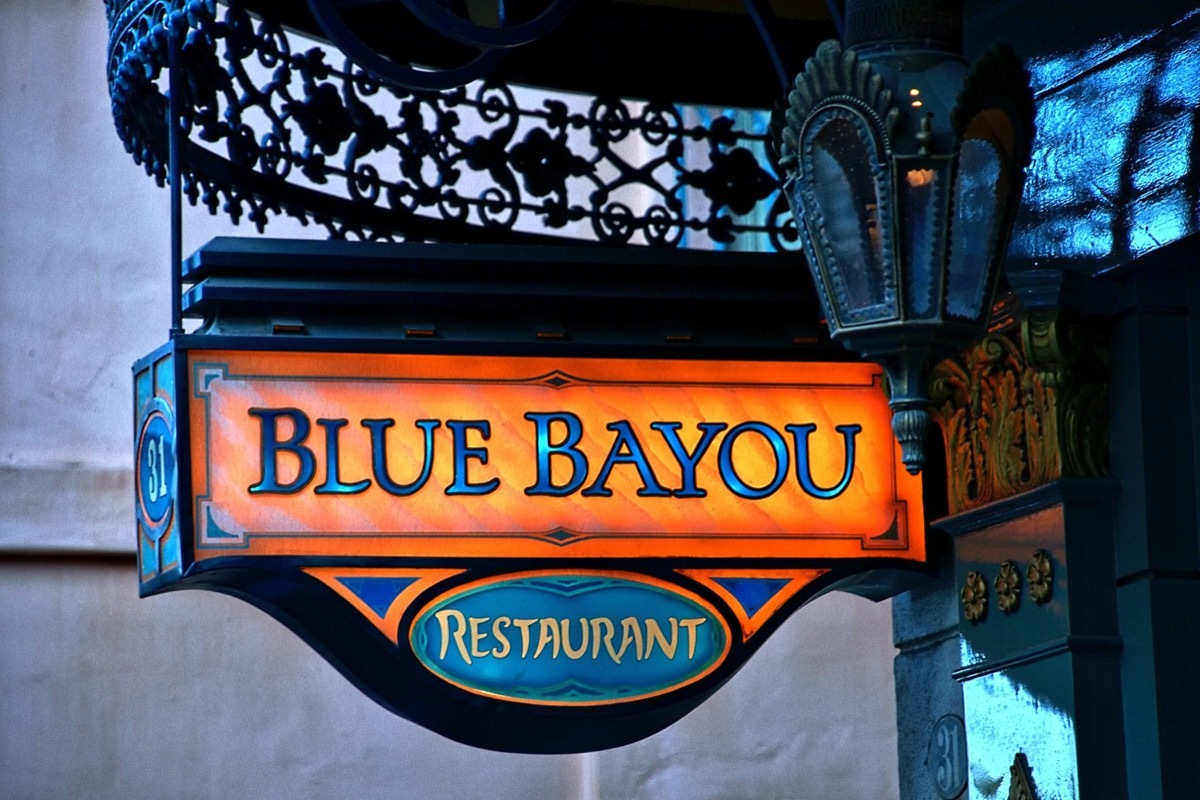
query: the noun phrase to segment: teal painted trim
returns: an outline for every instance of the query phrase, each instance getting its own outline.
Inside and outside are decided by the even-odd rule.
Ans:
[[[206,537],[210,539],[219,538],[230,538],[235,539],[239,538],[237,534],[229,532],[220,527],[213,516],[212,511],[212,506],[210,505],[205,508],[207,517],[206,522]]]

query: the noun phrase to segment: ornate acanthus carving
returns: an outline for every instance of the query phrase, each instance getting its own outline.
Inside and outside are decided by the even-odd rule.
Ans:
[[[824,105],[846,105],[857,112],[874,118],[877,128],[889,137],[901,113],[892,103],[892,92],[885,87],[882,76],[876,73],[869,63],[859,59],[854,50],[844,50],[838,41],[824,41],[795,80],[794,89],[788,96],[789,107],[786,113],[786,125],[777,130],[780,166],[790,173],[795,169],[797,158],[801,150],[800,137],[814,110]]]
[[[990,334],[981,343],[958,358],[945,360],[934,369],[931,378],[932,413],[942,428],[947,456],[949,507],[952,514],[1003,499],[1063,477],[1094,477],[1108,473],[1107,420],[1107,352],[1094,327],[1081,322],[1064,322],[1055,311],[1029,311],[1014,328]]]
[[[1038,800],[1030,772],[1028,761],[1024,753],[1018,752],[1010,769],[1010,784],[1008,800]]]

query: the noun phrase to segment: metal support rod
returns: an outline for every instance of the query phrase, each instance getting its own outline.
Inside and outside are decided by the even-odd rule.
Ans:
[[[181,80],[179,70],[180,31],[168,21],[168,119],[170,214],[171,238],[170,246],[171,290],[171,323],[170,334],[172,338],[183,333],[182,316],[182,186],[180,161],[182,141],[185,132],[181,130],[182,123]]]
[[[789,48],[777,35],[778,27],[776,15],[767,0],[743,0],[744,5],[766,49],[784,92],[790,90],[793,76],[787,56]]]
[[[795,73],[800,67],[800,63],[794,56],[794,48],[785,40],[778,35],[778,20],[768,0],[743,0],[744,5],[766,49],[784,92],[790,91]],[[844,39],[845,22],[840,0],[825,0],[839,39]]]
[[[826,5],[830,14],[838,36],[839,40],[845,41],[845,22],[842,4],[839,0],[826,0]]]

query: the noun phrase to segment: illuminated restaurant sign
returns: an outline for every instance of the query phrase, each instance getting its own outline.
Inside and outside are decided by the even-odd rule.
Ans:
[[[727,680],[789,612],[822,591],[869,571],[925,560],[920,481],[902,470],[878,367],[869,364],[208,349],[169,346],[135,366],[137,506],[142,593],[192,586],[225,591],[250,600],[289,625],[382,705],[454,739],[497,749],[550,752],[611,746],[646,736],[687,712]]]

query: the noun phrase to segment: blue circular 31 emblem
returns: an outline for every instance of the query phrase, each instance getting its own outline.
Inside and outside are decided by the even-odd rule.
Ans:
[[[168,417],[169,409],[160,400],[155,400],[149,413],[144,419],[138,443],[136,470],[139,513],[151,539],[157,539],[164,533],[169,522],[174,503],[176,479],[176,465],[173,427]]]

